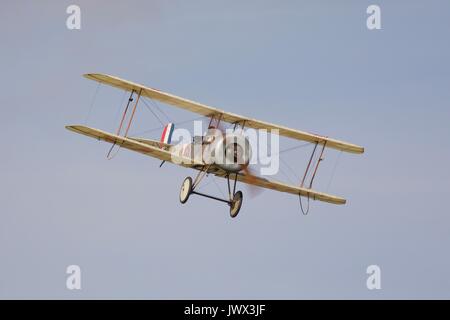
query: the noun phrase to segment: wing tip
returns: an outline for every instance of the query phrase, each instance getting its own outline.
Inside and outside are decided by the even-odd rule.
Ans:
[[[322,201],[337,205],[344,205],[348,202],[347,201],[346,199],[333,196],[335,198],[331,199],[325,199],[327,200],[323,199]],[[319,198],[318,200],[320,200]]]
[[[72,132],[79,133],[84,131],[82,130],[88,127],[81,125],[66,125],[65,128],[66,129]]]
[[[345,151],[350,153],[359,154],[363,154],[365,152],[365,148],[360,146],[354,145],[349,148],[347,149],[341,149],[341,151]]]
[[[69,130],[79,127],[82,127],[82,125],[66,125],[65,128]]]
[[[90,79],[92,79],[92,76],[96,74],[94,73],[86,73],[82,75],[84,77]]]
[[[98,73],[86,73],[82,75],[83,77],[93,81],[102,82],[102,77],[105,78],[110,78],[114,77],[108,74]]]

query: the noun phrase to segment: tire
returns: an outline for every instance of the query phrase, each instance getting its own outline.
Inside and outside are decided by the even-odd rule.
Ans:
[[[189,197],[192,192],[192,184],[193,186],[192,178],[190,177],[186,177],[183,182],[181,186],[179,197],[180,201],[182,204],[186,203],[189,198]]]
[[[243,193],[240,191],[239,191],[234,194],[232,202],[230,205],[230,216],[231,218],[235,218],[238,214],[241,208],[243,199]]]

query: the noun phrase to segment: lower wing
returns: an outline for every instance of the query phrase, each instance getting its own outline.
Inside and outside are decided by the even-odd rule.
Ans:
[[[91,137],[96,139],[114,144],[127,149],[159,159],[165,161],[171,162],[186,167],[204,166],[204,163],[197,163],[186,157],[176,155],[166,150],[167,145],[163,144],[160,146],[152,145],[149,140],[121,136],[106,132],[101,130],[80,125],[72,125],[70,126],[66,126],[67,129],[76,133]]]
[[[168,151],[167,145],[158,145],[159,143],[155,141],[138,138],[132,138],[120,136],[97,129],[79,125],[74,125],[70,126],[65,126],[68,130],[100,140],[115,144],[124,148],[150,156],[161,160],[171,162],[185,167],[203,170],[206,164],[199,162],[194,162],[189,158],[178,156]],[[313,200],[317,200],[334,204],[345,204],[346,200],[342,198],[310,189],[295,186],[253,175],[238,173],[237,180],[244,183],[272,190],[308,197]],[[213,165],[207,167],[208,172],[220,177],[226,177],[229,173]]]

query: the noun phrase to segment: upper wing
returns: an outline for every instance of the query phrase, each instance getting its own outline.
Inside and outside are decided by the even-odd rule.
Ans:
[[[327,147],[351,153],[364,153],[364,148],[360,146],[342,141],[337,140],[315,134],[305,132],[266,122],[248,118],[235,114],[231,113],[196,102],[191,101],[174,95],[112,76],[103,74],[84,74],[86,78],[110,85],[122,89],[130,91],[134,90],[137,92],[141,91],[141,95],[196,113],[206,116],[218,115],[222,115],[221,120],[232,123],[245,123],[246,127],[257,129],[264,129],[271,130],[275,129],[279,130],[279,134],[290,138],[302,140],[315,143],[326,143]]]
[[[203,166],[203,163],[194,162],[189,158],[184,157],[173,154],[157,146],[150,145],[150,144],[141,142],[135,139],[116,135],[101,130],[80,125],[73,125],[71,126],[66,126],[66,129],[81,134],[104,141],[118,145],[124,148],[157,158],[161,160],[170,162],[187,167]]]

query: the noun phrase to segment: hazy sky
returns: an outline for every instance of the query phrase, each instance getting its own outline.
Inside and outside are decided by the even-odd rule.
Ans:
[[[448,202],[450,195],[449,143],[450,95],[450,5],[449,1],[202,1],[3,1],[0,13],[0,94],[2,143],[0,162],[0,298],[382,298],[450,298],[450,213]],[[102,72],[122,77],[232,112],[353,142],[367,148],[364,156],[341,154],[332,182],[330,178],[338,153],[328,150],[317,177],[315,188],[348,198],[347,206],[336,206],[314,202],[309,216],[301,215],[296,196],[266,190],[252,199],[247,192],[238,218],[231,220],[226,205],[194,196],[183,206],[177,198],[182,179],[195,172],[168,164],[159,170],[159,161],[123,149],[111,162],[105,158],[109,145],[64,130],[64,125],[81,123],[111,131],[117,127],[123,92],[101,86],[91,113],[87,118],[97,84],[80,76],[88,72]],[[366,26],[366,7],[374,3],[381,6],[382,30],[369,31]],[[300,176],[305,167],[308,148],[285,154],[285,162]],[[82,290],[66,290],[66,267],[73,264],[82,267]],[[66,29],[66,9],[71,3],[81,6],[81,30]],[[380,266],[382,290],[368,290],[366,268],[374,264]],[[135,131],[159,127],[158,122],[143,108],[138,110]],[[176,122],[197,116],[162,106]],[[219,192],[213,182],[204,189]],[[161,132],[155,131],[147,136],[156,138]],[[224,192],[225,181],[216,180]],[[289,146],[299,142],[281,141]]]

